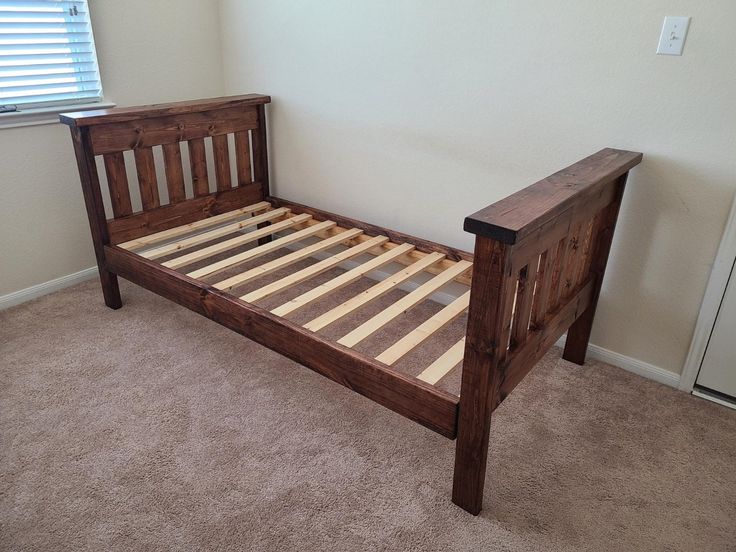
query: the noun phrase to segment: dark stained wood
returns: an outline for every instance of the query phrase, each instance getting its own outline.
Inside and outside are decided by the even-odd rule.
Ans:
[[[151,147],[136,149],[134,152],[139,186],[142,205],[144,210],[156,208],[160,206],[160,202],[155,164],[152,148]]]
[[[239,188],[218,192],[201,197],[116,219],[108,220],[108,227],[110,235],[110,243],[115,244],[121,243],[167,229],[186,224],[262,201],[263,196],[260,184],[256,182],[247,187]]]
[[[221,135],[255,128],[257,117],[256,108],[233,108],[200,112],[128,122],[108,124],[90,127],[90,132],[93,142],[94,154],[100,154],[124,150],[134,149]]]
[[[567,209],[587,194],[594,193],[600,187],[616,179],[641,162],[642,153],[606,148],[490,206],[485,208],[466,218],[464,227],[466,231],[495,239],[510,244],[514,244],[525,236]]]
[[[186,196],[181,155],[181,147],[179,142],[173,143],[162,145],[165,167],[166,181],[169,198],[169,203],[174,204],[186,200]]]
[[[271,101],[270,96],[258,94],[246,94],[248,95],[231,96],[183,101],[179,102],[155,104],[123,108],[116,108],[65,113],[60,115],[60,121],[65,124],[78,127],[99,125],[109,123],[143,120],[154,117],[174,116],[211,110],[235,107],[244,108],[250,106],[262,105]]]
[[[223,191],[232,188],[229,149],[227,135],[218,135],[212,137],[213,150],[214,156],[217,191]]]
[[[105,303],[109,308],[116,309],[120,308],[122,304],[117,277],[114,272],[109,270],[106,261],[104,248],[110,241],[107,225],[105,219],[105,213],[97,169],[88,134],[85,129],[71,128],[71,134],[74,147],[87,214]]]
[[[188,144],[192,181],[195,197],[207,196],[210,193],[207,166],[205,144],[203,138],[189,140]]]
[[[121,276],[217,322],[287,357],[299,362],[330,379],[363,395],[449,438],[455,437],[458,398],[419,380],[398,372],[367,356],[327,340],[318,335],[252,304],[246,303],[229,294],[117,247],[108,246],[104,249],[111,269]]]
[[[308,213],[318,220],[333,220],[340,226],[347,228],[361,228],[367,235],[372,236],[385,235],[392,241],[398,243],[410,243],[416,246],[417,251],[428,252],[439,252],[445,254],[449,260],[467,260],[472,262],[473,254],[467,252],[406,234],[354,219],[303,205],[280,198],[270,196],[265,199],[271,202],[276,207],[290,207],[294,213]]]
[[[497,401],[494,405],[494,409],[504,399],[509,395],[514,388],[566,331],[569,326],[586,310],[591,303],[594,289],[593,281],[589,281],[562,306],[550,316],[549,320],[543,329],[533,331],[528,337],[525,346],[512,353],[501,369],[503,379]]]
[[[530,321],[535,281],[536,281],[539,259],[536,257],[521,270],[517,288],[516,309],[514,316],[511,338],[512,340],[512,346],[517,347],[525,342]]]
[[[504,298],[514,295],[513,279],[508,276],[509,250],[505,244],[479,236],[476,240],[466,342],[462,375],[452,498],[453,502],[473,515],[477,515],[482,507],[483,495],[488,449],[491,412],[499,391],[503,376],[498,367],[507,354],[504,334],[510,318],[510,306]]]
[[[128,180],[124,157],[122,152],[103,155],[103,157],[114,218],[132,214],[132,209]]]
[[[594,288],[590,304],[586,310],[568,329],[563,355],[563,359],[579,364],[584,363],[598,301],[612,242],[615,228],[628,174],[624,174],[616,181],[617,199],[607,207],[601,221],[601,227],[597,235],[593,238],[595,242],[591,257],[591,274],[594,279]]]
[[[251,169],[249,131],[239,131],[234,134],[234,138],[236,154],[237,186],[245,186],[251,183],[252,180]]]
[[[265,105],[260,104],[257,108],[257,128],[252,131],[253,167],[253,178],[257,181],[261,182],[266,196],[270,196],[269,173],[267,142],[267,130],[265,109]]]

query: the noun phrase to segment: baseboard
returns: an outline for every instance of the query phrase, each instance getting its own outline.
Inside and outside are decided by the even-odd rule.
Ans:
[[[0,296],[0,310],[12,307],[42,296],[93,278],[97,273],[97,267],[91,267],[81,271],[58,278],[17,291],[6,295]]]
[[[679,388],[680,380],[680,375],[662,368],[645,362],[604,348],[594,344],[589,344],[587,354],[588,358],[600,361],[623,369],[643,377],[675,388]],[[559,347],[564,348],[566,336],[564,334],[556,344]]]

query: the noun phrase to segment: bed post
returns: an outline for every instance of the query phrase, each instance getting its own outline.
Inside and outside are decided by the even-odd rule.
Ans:
[[[256,110],[257,116],[257,128],[252,131],[253,137],[252,143],[253,153],[253,172],[255,181],[260,182],[262,186],[263,195],[266,199],[270,196],[269,171],[267,145],[267,126],[265,105],[262,104],[257,106]],[[270,242],[273,236],[269,235],[259,239],[258,244],[263,245]],[[270,225],[270,222],[265,222],[258,225],[259,229]]]
[[[594,276],[594,289],[590,305],[568,330],[562,359],[581,365],[585,360],[596,309],[601,289],[619,211],[628,175],[628,171],[617,179],[616,184],[615,199],[606,209],[601,218],[599,227],[596,231],[597,238],[591,261],[591,272]]]
[[[453,489],[453,502],[475,516],[481,511],[488,451],[491,413],[500,399],[501,367],[509,335],[508,320],[512,304],[507,300],[513,297],[515,283],[509,275],[510,263],[510,247],[503,243],[481,236],[476,236],[471,293],[461,385]]]
[[[70,126],[85,204],[88,216],[105,304],[111,309],[119,309],[122,305],[118,282],[117,275],[107,270],[104,251],[104,246],[110,243],[105,212],[100,187],[98,175],[89,134],[89,129],[85,127]]]

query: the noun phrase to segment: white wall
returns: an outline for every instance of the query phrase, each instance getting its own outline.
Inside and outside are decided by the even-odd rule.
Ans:
[[[0,295],[15,291],[87,268],[95,264],[90,236],[68,127],[58,124],[0,130]],[[90,6],[105,96],[119,105],[132,105],[221,95],[223,91],[218,8],[217,0],[159,0],[155,2],[136,0],[117,2],[106,0],[91,0]]]
[[[489,1],[427,2],[419,0],[375,0],[368,2],[257,0],[221,0],[224,80],[227,93],[258,92],[270,94],[272,181],[278,195],[469,249],[472,239],[462,231],[462,217],[604,146],[643,151],[646,159],[630,179],[594,332],[593,343],[675,372],[681,370],[708,275],[736,184],[736,76],[731,26],[736,17],[736,4],[732,0],[694,1]],[[663,15],[693,16],[683,58],[654,55]]]

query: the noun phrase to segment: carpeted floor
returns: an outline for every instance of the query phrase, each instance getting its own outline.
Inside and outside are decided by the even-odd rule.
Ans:
[[[473,518],[450,503],[454,443],[439,436],[211,322],[136,287],[123,283],[124,308],[114,312],[103,307],[97,282],[89,282],[0,313],[0,551],[131,550],[437,550],[570,551],[587,550],[736,551],[736,413],[595,361],[582,368],[561,360],[554,349],[494,414],[484,512]],[[423,350],[427,359],[438,351]]]

